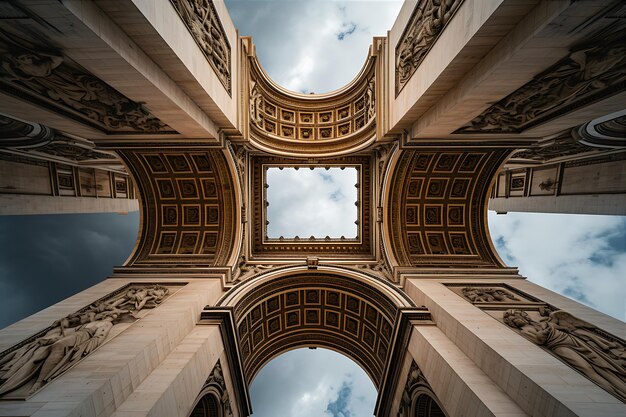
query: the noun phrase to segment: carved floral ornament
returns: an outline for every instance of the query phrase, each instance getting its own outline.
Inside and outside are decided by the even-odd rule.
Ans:
[[[146,311],[160,305],[177,285],[141,284],[130,284],[81,310],[58,320],[45,330],[0,354],[0,399],[23,399],[31,395],[61,375],[133,322],[144,316]]]

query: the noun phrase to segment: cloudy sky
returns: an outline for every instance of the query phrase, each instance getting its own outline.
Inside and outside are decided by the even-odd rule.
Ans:
[[[322,238],[327,236],[334,238],[355,238],[357,234],[357,205],[357,170],[353,168],[344,168],[332,167],[328,169],[320,168],[313,169],[277,168],[268,169],[266,179],[267,187],[268,217],[268,236],[272,238],[282,237],[291,238],[298,236],[305,239],[311,236]]]
[[[334,1],[304,0],[281,1],[229,0],[225,2],[241,36],[252,36],[257,49],[257,55],[263,67],[272,79],[280,85],[293,91],[322,93],[336,90],[353,80],[365,62],[373,36],[385,36],[393,24],[403,1]]]
[[[125,215],[113,213],[103,214],[69,214],[14,216],[0,216],[0,293],[3,297],[0,307],[0,329],[12,323],[95,284],[110,275],[114,266],[121,265],[129,256],[137,238],[139,219],[139,211]]]
[[[294,91],[322,93],[339,88],[354,78],[364,63],[373,36],[385,35],[397,15],[401,2],[351,1],[347,2],[299,1],[231,1],[227,5],[240,34],[253,36],[262,65],[274,81]],[[0,307],[0,328],[58,301],[103,279],[128,257],[136,240],[139,219],[138,212],[124,216],[109,214],[0,217],[0,293],[5,296]],[[509,265],[516,266],[532,281],[625,321],[626,218],[610,216],[579,216],[511,213],[497,216],[490,212],[490,228],[499,253]],[[372,415],[376,393],[368,377],[356,364],[341,355],[322,349],[299,349],[280,356],[263,368],[251,386],[254,417],[364,417]],[[270,197],[270,216],[275,208],[282,208],[284,213],[298,213],[304,201],[316,200],[316,204],[333,206],[342,213],[353,213],[354,196],[334,194],[343,204],[328,197],[317,197],[287,170],[283,170],[287,177],[268,189],[286,196],[286,185],[294,185],[297,197],[286,198]],[[270,226],[280,227],[273,234],[325,235],[329,232],[295,231],[294,226],[308,226],[319,222],[297,220],[299,224],[290,224],[284,220],[294,217],[274,213]],[[353,187],[354,179],[337,177],[332,182],[315,173],[315,188],[330,197],[342,183]]]

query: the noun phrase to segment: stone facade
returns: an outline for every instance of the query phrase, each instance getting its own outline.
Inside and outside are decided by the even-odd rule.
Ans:
[[[114,197],[139,197],[142,222],[137,243],[129,259],[105,281],[0,331],[0,416],[221,416],[246,417],[252,413],[247,385],[272,357],[296,347],[325,347],[339,351],[360,364],[378,388],[376,417],[455,416],[615,416],[625,414],[624,323],[526,281],[497,256],[485,222],[489,201],[605,194],[623,199],[624,151],[619,136],[623,123],[623,23],[614,2],[520,2],[483,0],[406,2],[387,37],[375,38],[363,69],[352,83],[334,93],[305,96],[281,89],[264,74],[250,37],[239,37],[223,1],[166,1],[10,2],[3,6],[0,33],[3,65],[0,71],[0,170],[25,165],[0,192],[14,195],[28,181],[25,193],[86,198],[90,188],[87,168]],[[358,172],[357,238],[267,237],[266,171],[273,167],[354,167]]]

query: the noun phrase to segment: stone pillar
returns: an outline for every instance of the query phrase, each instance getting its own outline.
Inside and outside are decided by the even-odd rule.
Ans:
[[[623,415],[626,411],[625,404],[544,347],[539,346],[502,322],[500,318],[506,309],[515,308],[539,311],[539,307],[563,311],[623,340],[625,333],[623,323],[552,292],[521,279],[444,279],[428,279],[408,277],[404,288],[417,305],[425,305],[430,311],[437,328],[414,328],[409,351],[450,415],[504,415],[563,416],[587,416],[591,417]],[[485,302],[470,292],[473,302],[463,295],[462,290],[473,285],[483,288],[496,288],[512,295],[513,299],[496,295],[500,300]],[[470,407],[463,412],[463,403]],[[485,414],[481,414],[475,409],[484,410]]]
[[[85,417],[108,416],[138,416],[157,415],[186,417],[194,404],[194,400],[219,358],[225,375],[229,374],[229,363],[224,357],[224,349],[219,324],[198,325],[203,307],[216,301],[222,293],[221,279],[175,279],[111,278],[0,331],[0,348],[3,354],[40,331],[45,332],[53,322],[81,310],[99,300],[108,300],[118,290],[126,291],[128,284],[138,285],[159,284],[172,289],[169,296],[161,304],[147,310],[141,310],[141,318],[113,326],[104,342],[66,371],[23,400],[7,400],[6,395],[0,403],[0,416],[62,416],[79,415]],[[227,389],[232,392],[230,378],[225,376]]]

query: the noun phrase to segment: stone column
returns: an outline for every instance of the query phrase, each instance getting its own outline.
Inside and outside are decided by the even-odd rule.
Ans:
[[[623,415],[626,411],[626,405],[545,348],[539,346],[498,319],[502,312],[493,304],[502,303],[503,309],[511,308],[517,303],[529,309],[537,309],[541,305],[566,312],[622,339],[625,333],[623,323],[522,279],[506,279],[502,280],[469,278],[463,279],[428,279],[408,277],[404,288],[417,305],[425,305],[430,311],[437,328],[414,329],[409,350],[444,404],[450,404],[450,415],[457,415],[456,402],[463,403],[459,398],[465,398],[470,405],[489,410],[497,416],[515,410],[514,404],[508,402],[508,397],[525,413],[535,416],[585,416],[594,417]],[[502,288],[511,293],[516,300],[494,293],[499,300],[489,303],[468,292],[474,302],[463,296],[462,289],[471,284]],[[446,395],[450,395],[451,403],[446,401]]]
[[[156,415],[179,416],[188,415],[196,396],[220,356],[224,351],[218,325],[197,326],[203,307],[216,301],[222,293],[221,279],[173,279],[111,278],[0,331],[0,349],[4,351],[51,325],[55,321],[74,313],[130,283],[136,284],[157,283],[170,286],[182,285],[159,305],[151,309],[142,317],[126,326],[119,334],[115,334],[115,327],[110,331],[112,336],[93,352],[85,356],[66,372],[49,382],[25,400],[0,401],[0,416],[62,416],[79,415],[85,417],[108,416],[137,416]],[[227,368],[229,363],[222,361],[223,368]]]

